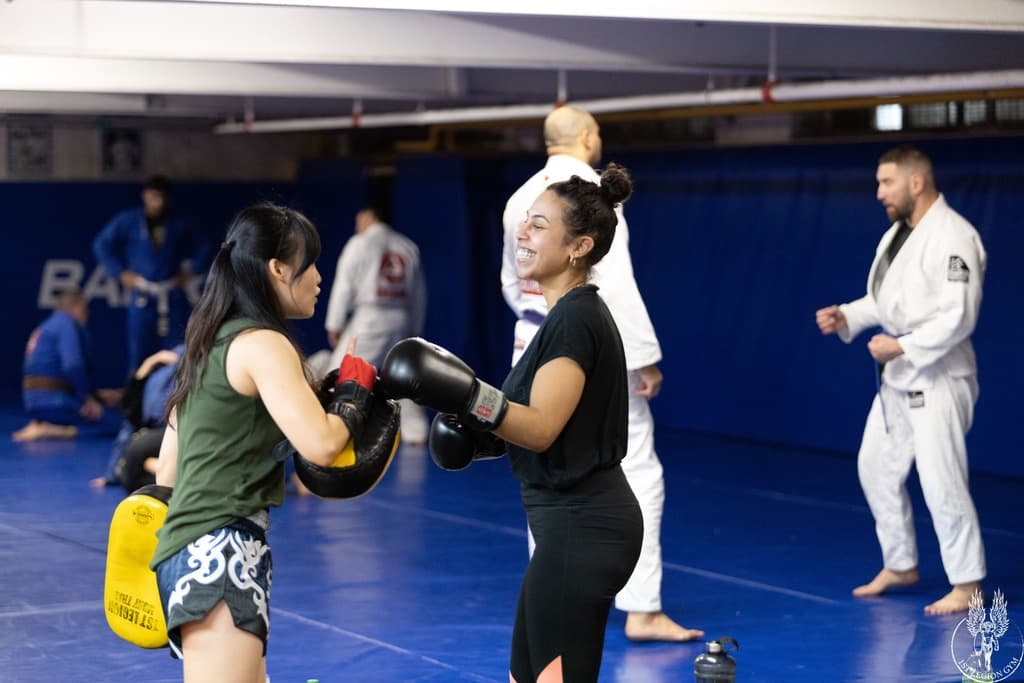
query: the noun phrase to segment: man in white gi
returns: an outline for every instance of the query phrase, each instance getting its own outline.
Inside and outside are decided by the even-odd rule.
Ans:
[[[388,350],[401,339],[422,334],[425,319],[426,287],[421,266],[419,250],[415,243],[383,222],[375,208],[365,208],[356,214],[355,233],[346,244],[339,257],[327,309],[325,323],[329,342],[333,350],[328,368],[338,367],[351,339],[356,337],[358,354],[379,368]],[[422,408],[409,400],[401,400],[401,439],[407,444],[424,444],[430,427]]]
[[[975,354],[970,340],[979,312],[987,257],[975,228],[948,205],[936,189],[931,161],[922,151],[903,145],[882,155],[877,169],[878,197],[893,224],[882,237],[867,279],[867,295],[851,303],[819,309],[815,318],[823,334],[836,333],[847,343],[867,328],[882,327],[868,342],[868,350],[880,366],[880,385],[867,418],[858,457],[859,479],[875,520],[884,566],[873,580],[852,590],[855,596],[871,596],[919,581],[917,551],[911,506],[904,483],[914,462],[939,542],[943,565],[953,590],[924,609],[927,614],[946,614],[968,610],[969,599],[987,573],[978,517],[969,492],[965,435],[971,426],[978,388]]]
[[[656,364],[661,360],[661,348],[634,278],[628,246],[628,229],[620,207],[615,236],[608,255],[593,268],[592,283],[597,284],[622,336],[629,373],[629,424],[627,453],[621,466],[642,508],[645,531],[640,559],[629,581],[616,598],[615,607],[628,613],[624,632],[631,640],[687,641],[703,637],[703,631],[682,627],[662,612],[661,599],[662,560],[660,542],[660,528],[664,502],[662,467],[653,447],[653,420],[648,403],[660,390],[663,376]],[[555,110],[545,119],[544,134],[549,158],[545,166],[508,199],[503,218],[504,236],[501,278],[503,295],[516,316],[513,366],[519,359],[546,316],[548,308],[536,282],[519,279],[515,266],[516,230],[536,198],[552,183],[570,179],[574,175],[598,184],[600,179],[594,168],[601,160],[601,140],[597,123],[588,112],[568,105]]]

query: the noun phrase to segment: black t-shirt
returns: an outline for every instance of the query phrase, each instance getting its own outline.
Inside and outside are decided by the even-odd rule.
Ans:
[[[568,357],[581,366],[586,378],[580,401],[565,427],[548,450],[539,454],[509,443],[508,449],[513,473],[523,484],[556,489],[570,488],[596,470],[609,468],[619,463],[627,452],[628,386],[624,351],[618,330],[608,309],[593,285],[571,290],[553,307],[520,360],[507,377],[502,388],[510,401],[528,405],[534,376],[539,368],[555,358]]]

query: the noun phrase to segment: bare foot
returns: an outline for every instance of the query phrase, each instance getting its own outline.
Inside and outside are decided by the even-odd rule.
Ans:
[[[968,611],[971,595],[976,591],[980,591],[980,585],[977,581],[972,583],[962,584],[954,586],[951,591],[937,601],[932,603],[924,608],[924,612],[929,615],[942,615]]]
[[[852,590],[852,594],[857,597],[876,596],[882,594],[891,588],[911,585],[918,582],[920,577],[917,568],[904,571],[897,571],[883,568],[871,582],[857,587]]]
[[[662,612],[647,613],[643,612],[628,612],[625,627],[625,633],[628,639],[639,642],[646,641],[685,642],[699,639],[704,636],[704,630],[692,629],[681,626]]]
[[[11,435],[14,442],[25,442],[46,439],[68,439],[75,438],[78,429],[74,426],[57,425],[37,420],[32,420],[24,427],[16,431]]]
[[[12,439],[16,442],[21,442],[34,440],[38,438],[38,435],[40,422],[32,419],[27,425],[12,433]]]

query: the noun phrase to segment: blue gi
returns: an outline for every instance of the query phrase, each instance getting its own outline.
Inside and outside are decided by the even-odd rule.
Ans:
[[[114,434],[119,418],[117,411],[105,410],[103,418],[97,423],[85,422],[79,413],[82,404],[93,389],[92,379],[91,344],[87,331],[74,317],[65,311],[56,310],[33,331],[26,347],[23,371],[25,382],[23,390],[24,407],[30,419],[61,425],[79,425],[79,434]],[[45,388],[29,388],[42,383],[51,385]]]
[[[175,281],[181,273],[185,262],[190,262],[194,273],[200,273],[202,248],[183,219],[170,215],[164,218],[164,239],[159,248],[153,248],[143,207],[121,211],[104,227],[93,243],[93,252],[110,276],[118,279],[124,270],[134,271],[154,286],[152,291],[133,290],[126,300],[127,368],[130,373],[147,357],[161,348],[170,348],[182,341],[190,306],[184,292]]]

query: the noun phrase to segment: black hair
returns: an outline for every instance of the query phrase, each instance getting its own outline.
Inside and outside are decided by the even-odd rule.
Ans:
[[[930,168],[932,163],[928,155],[918,148],[909,144],[904,144],[888,150],[879,159],[879,165],[886,163],[893,163],[897,165],[902,165],[911,164],[922,165]]]
[[[390,223],[391,219],[389,213],[386,209],[383,204],[377,203],[368,203],[363,205],[361,211],[367,211],[373,214],[379,222]]]
[[[928,185],[935,185],[934,174],[932,161],[926,153],[913,145],[905,144],[888,150],[879,158],[879,165],[891,163],[922,175]]]
[[[632,193],[632,184],[627,169],[610,162],[601,173],[600,185],[582,179],[578,176],[550,185],[548,189],[568,203],[562,217],[567,230],[567,242],[581,236],[590,236],[594,242],[594,247],[584,258],[585,267],[590,268],[606,255],[613,241],[618,220],[615,211],[616,206],[626,201]]]
[[[153,175],[146,179],[143,185],[143,190],[154,190],[166,195],[169,193],[170,188],[170,184],[166,176],[160,175]]]
[[[209,355],[222,325],[233,318],[250,318],[260,327],[277,331],[289,338],[300,358],[304,356],[292,337],[288,321],[270,282],[268,263],[272,258],[296,266],[293,281],[298,279],[320,257],[321,243],[315,227],[306,217],[292,209],[267,202],[253,205],[241,210],[234,219],[208,273],[203,292],[188,321],[185,337],[185,351],[176,371],[176,386],[167,403],[167,415],[175,405],[184,402],[206,368]]]

